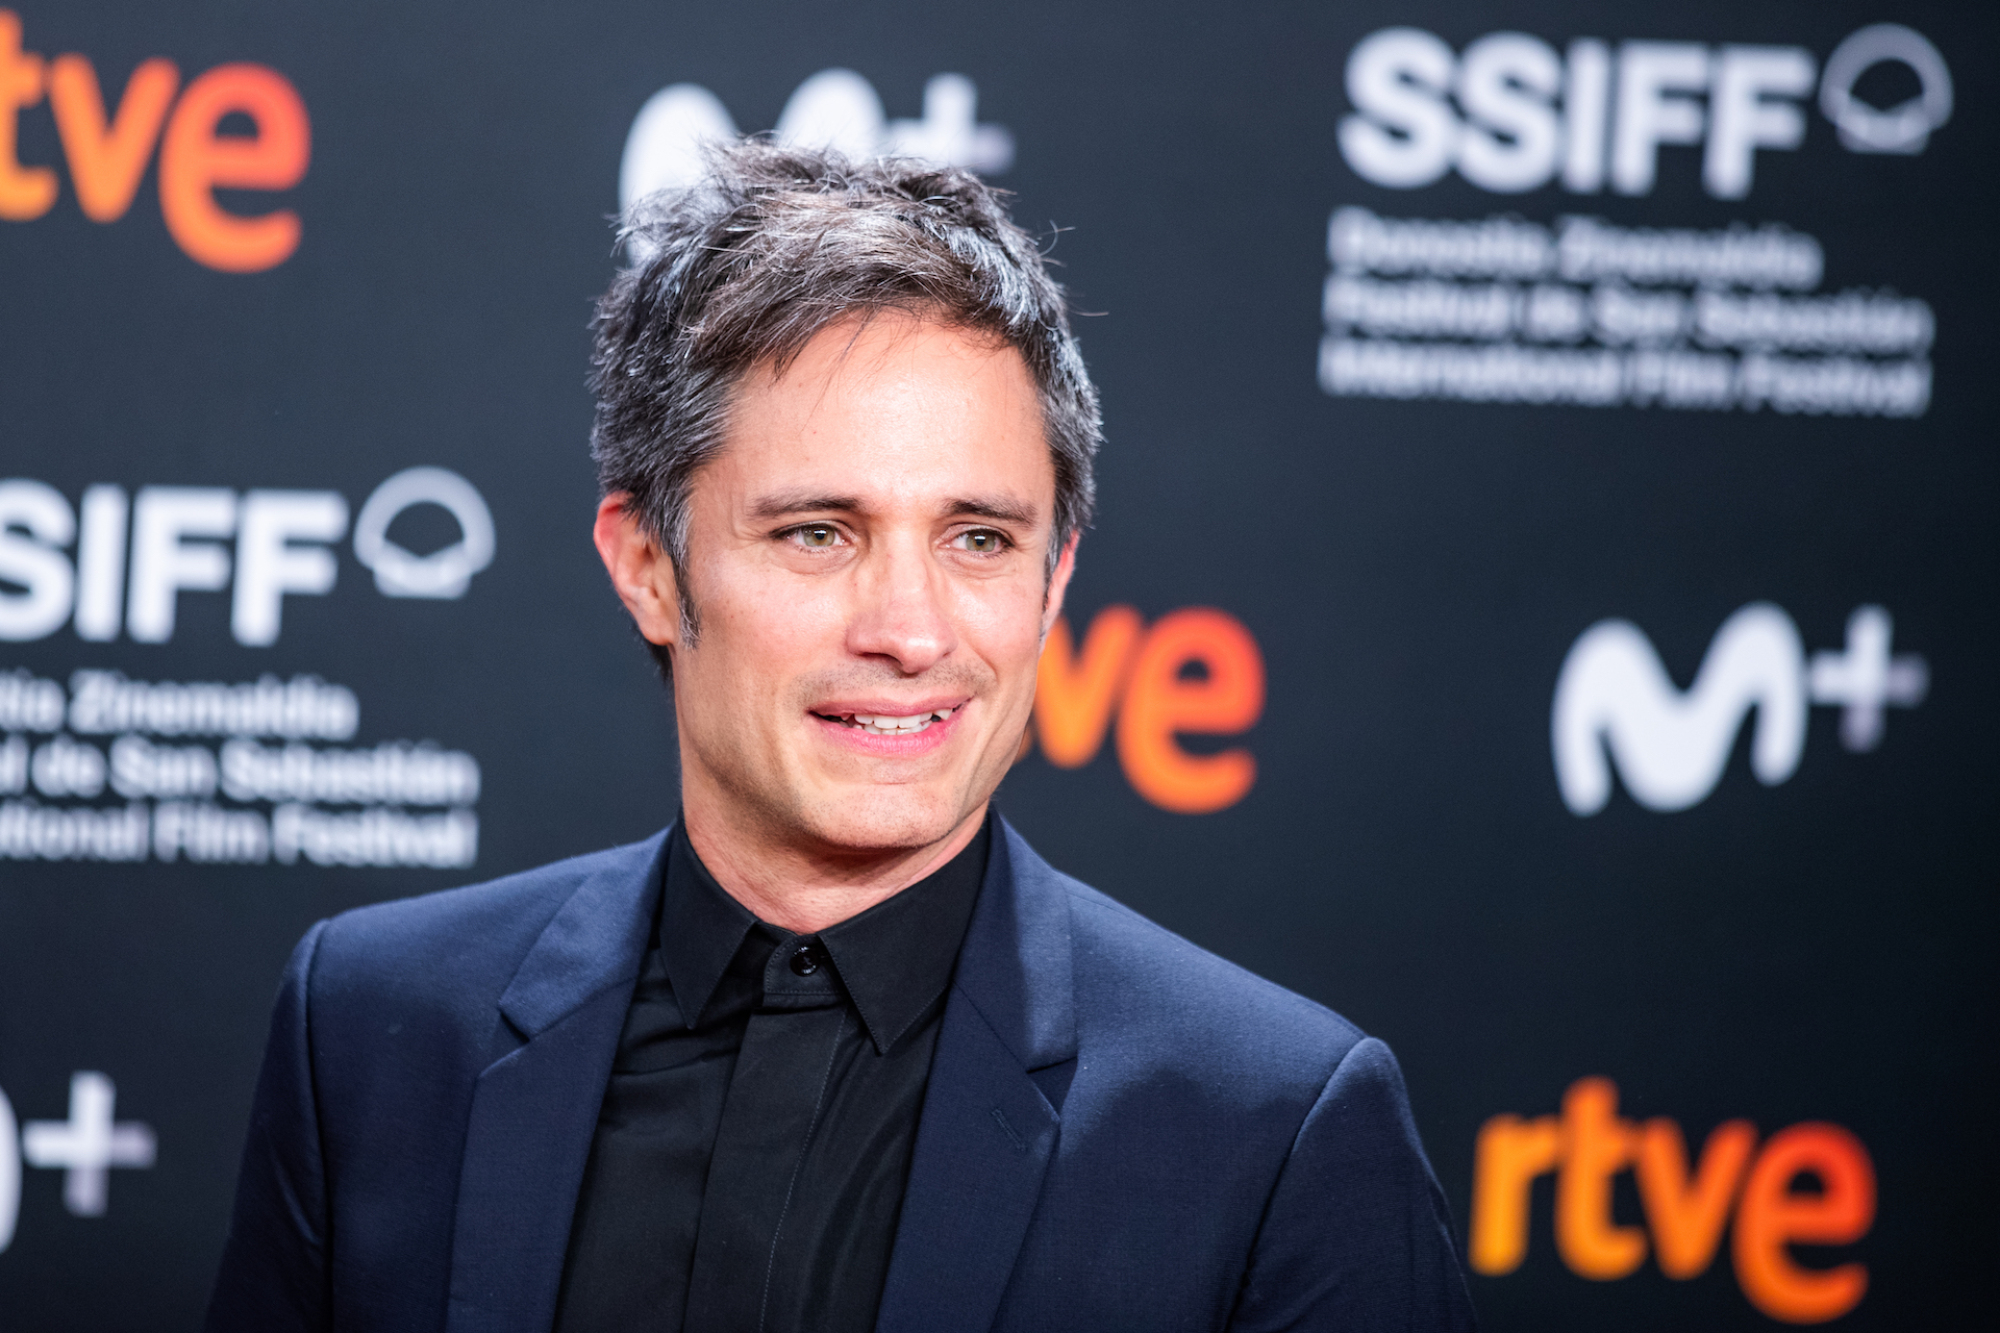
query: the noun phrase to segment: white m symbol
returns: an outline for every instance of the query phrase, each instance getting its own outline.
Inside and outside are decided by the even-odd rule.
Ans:
[[[1782,783],[1795,772],[1804,746],[1808,703],[1803,646],[1793,620],[1776,605],[1760,602],[1739,608],[1717,632],[1688,691],[1678,691],[1643,632],[1626,620],[1606,620],[1590,628],[1575,643],[1564,662],[1556,688],[1552,718],[1552,746],[1563,802],[1578,816],[1602,810],[1612,794],[1611,762],[1638,803],[1655,811],[1681,811],[1703,800],[1719,781],[1746,712],[1757,709],[1751,752],[1752,771],[1766,786]]]

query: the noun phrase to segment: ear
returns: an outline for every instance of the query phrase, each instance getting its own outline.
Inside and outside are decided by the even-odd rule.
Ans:
[[[1073,533],[1064,545],[1048,584],[1040,634],[1044,641],[1061,613],[1068,585],[1073,574],[1080,533]]]
[[[613,586],[645,640],[656,645],[679,646],[681,623],[679,591],[674,565],[637,515],[629,510],[630,493],[618,492],[605,496],[596,510],[593,538]]]

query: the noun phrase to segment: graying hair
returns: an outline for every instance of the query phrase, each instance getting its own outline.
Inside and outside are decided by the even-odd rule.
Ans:
[[[620,271],[596,308],[593,386],[597,401],[591,442],[602,496],[621,492],[680,574],[683,632],[691,642],[699,622],[686,585],[688,502],[693,476],[723,445],[731,391],[752,368],[767,362],[782,371],[817,333],[849,316],[898,309],[992,336],[1020,351],[1037,387],[1056,482],[1050,574],[1064,544],[1088,523],[1094,504],[1093,460],[1101,437],[1099,403],[1069,324],[1064,295],[1031,238],[1007,217],[1000,195],[967,171],[899,157],[853,162],[832,151],[800,149],[754,138],[710,150],[703,180],[690,188],[659,191],[633,204],[619,234],[633,265]]]

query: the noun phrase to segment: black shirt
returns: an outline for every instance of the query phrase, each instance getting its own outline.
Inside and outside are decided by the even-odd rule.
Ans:
[[[669,844],[654,942],[644,958],[598,1121],[572,1227],[556,1321],[560,1333],[835,1333],[872,1330],[879,1305],[945,996],[987,861],[991,820],[960,854],[926,879],[816,936],[799,936],[758,920],[715,882],[678,827]]]

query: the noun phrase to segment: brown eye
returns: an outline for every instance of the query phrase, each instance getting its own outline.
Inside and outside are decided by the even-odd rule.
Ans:
[[[838,538],[837,530],[828,525],[809,525],[798,530],[798,535],[802,544],[808,548],[821,549],[832,547],[837,544]]]

